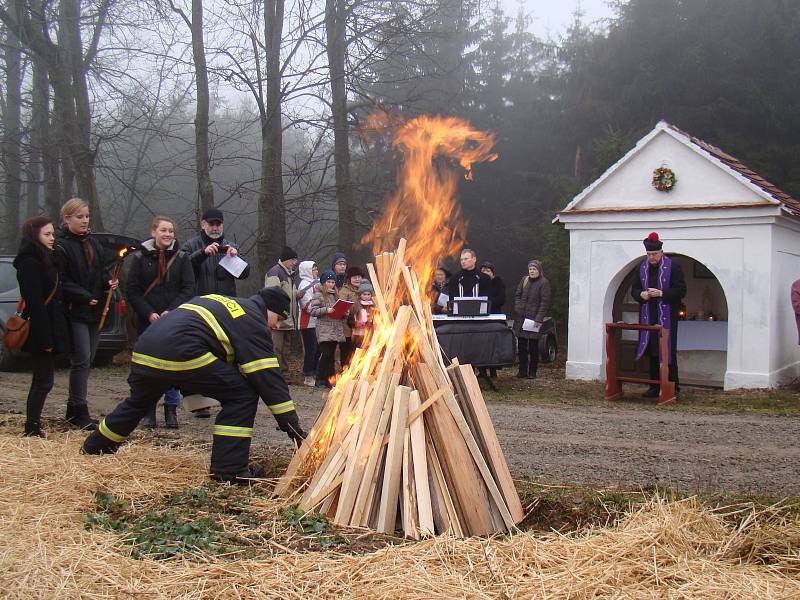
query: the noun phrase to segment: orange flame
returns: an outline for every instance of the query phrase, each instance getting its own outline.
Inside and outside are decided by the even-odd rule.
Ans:
[[[474,129],[467,121],[458,118],[423,115],[405,122],[398,118],[380,112],[368,118],[368,124],[374,132],[391,134],[393,148],[402,154],[403,162],[397,174],[397,191],[389,198],[386,211],[368,234],[362,239],[362,243],[371,243],[375,253],[396,247],[399,237],[405,237],[408,241],[405,255],[407,264],[417,271],[421,291],[426,292],[430,286],[434,271],[443,258],[457,254],[461,249],[465,239],[466,227],[456,200],[459,178],[458,171],[450,166],[456,161],[465,171],[465,178],[471,180],[473,163],[496,160],[497,155],[491,152],[495,139],[494,135]]]
[[[126,247],[122,247],[118,253],[118,257],[120,258],[123,258],[127,252],[130,250]]]
[[[474,163],[494,160],[498,157],[491,151],[496,138],[491,134],[474,129],[466,121],[452,117],[420,116],[407,121],[382,113],[370,116],[369,123],[373,133],[391,136],[392,146],[402,155],[402,164],[397,175],[397,190],[387,201],[386,210],[361,243],[371,243],[375,254],[397,247],[401,237],[407,240],[403,262],[411,267],[419,278],[414,287],[423,301],[427,300],[434,272],[442,259],[459,254],[465,240],[466,226],[456,200],[459,178],[458,164],[464,171],[467,179],[471,179],[471,168]],[[363,380],[380,361],[394,331],[391,319],[376,309],[362,349],[356,350],[348,368],[330,381],[334,386],[327,401],[333,406],[332,415],[326,422],[315,424],[314,429],[321,427],[309,454],[309,463],[320,463],[335,436],[345,389],[351,380]],[[403,354],[406,365],[418,360],[418,340],[407,334],[403,341]],[[388,312],[394,316],[403,295],[396,294],[393,306],[387,306]],[[344,422],[351,424],[356,420],[356,414],[342,414]],[[381,282],[373,281],[376,290]]]

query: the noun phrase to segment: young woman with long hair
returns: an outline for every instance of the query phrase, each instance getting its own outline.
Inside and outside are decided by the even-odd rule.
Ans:
[[[72,198],[65,203],[61,210],[62,225],[57,234],[57,247],[64,257],[63,287],[64,300],[68,307],[68,315],[72,337],[72,350],[70,357],[69,392],[66,417],[68,423],[81,429],[94,429],[96,424],[90,417],[87,402],[89,371],[95,355],[99,338],[98,325],[101,319],[106,289],[116,289],[119,281],[111,279],[104,265],[102,244],[91,235],[89,227],[89,209],[87,203],[79,198]]]
[[[151,224],[151,238],[142,242],[139,249],[132,257],[127,283],[127,295],[128,301],[138,317],[138,333],[142,333],[151,323],[165,316],[194,295],[195,281],[194,273],[189,255],[181,250],[175,236],[175,223],[168,217],[156,215]],[[171,389],[164,394],[164,410],[166,428],[178,428],[177,410],[181,397],[178,389]],[[151,411],[142,421],[142,427],[152,428],[156,427],[156,407],[154,404]]]
[[[53,222],[48,216],[42,215],[27,220],[22,226],[19,250],[13,262],[16,269],[21,296],[25,302],[24,314],[29,320],[29,336],[22,349],[31,355],[33,373],[26,406],[26,418],[24,434],[30,436],[44,437],[41,427],[41,413],[48,394],[52,389],[54,381],[54,356],[69,351],[69,330],[62,301],[59,256],[54,252],[55,236]]]

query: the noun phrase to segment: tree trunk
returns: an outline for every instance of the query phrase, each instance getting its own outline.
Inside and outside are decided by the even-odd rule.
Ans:
[[[210,100],[207,65],[206,61],[203,28],[203,0],[192,0],[192,13],[191,28],[193,57],[197,86],[197,97],[195,122],[196,152],[196,168],[201,212],[214,206],[214,193],[210,173],[209,146],[209,110]]]
[[[59,21],[59,38],[62,43],[65,57],[67,61],[71,100],[69,108],[74,110],[69,123],[71,131],[68,140],[79,196],[88,204],[91,215],[93,229],[100,231],[104,230],[102,215],[98,201],[94,169],[94,154],[91,149],[90,133],[91,129],[91,116],[88,89],[86,78],[87,66],[84,61],[80,24],[80,0],[60,0],[61,11]]]
[[[326,0],[325,22],[327,41],[327,52],[331,83],[331,101],[334,132],[334,155],[336,194],[338,214],[339,250],[350,251],[355,243],[355,212],[350,172],[349,129],[347,114],[347,100],[345,70],[346,38],[346,13],[345,0]]]
[[[264,0],[264,38],[266,50],[266,102],[261,113],[262,141],[261,189],[259,205],[258,266],[260,273],[265,272],[274,261],[278,259],[281,251],[286,242],[286,228],[284,195],[282,173],[282,104],[280,52],[284,15],[284,0]]]
[[[32,57],[32,98],[31,121],[31,142],[41,160],[41,180],[44,185],[44,210],[53,220],[55,224],[59,224],[59,213],[62,198],[58,159],[58,154],[52,129],[50,107],[50,85],[47,62],[40,54],[33,52]],[[44,18],[43,2],[39,0],[30,1],[33,26],[38,32],[46,32],[48,25]]]
[[[9,250],[16,245],[19,233],[20,222],[21,176],[21,78],[22,74],[21,63],[21,44],[19,38],[9,31],[4,53],[6,75],[5,79],[6,95],[6,103],[3,115],[2,158],[5,174],[4,198],[6,226],[4,237],[11,246]],[[12,9],[18,16],[22,10],[22,1],[16,0],[12,4]]]

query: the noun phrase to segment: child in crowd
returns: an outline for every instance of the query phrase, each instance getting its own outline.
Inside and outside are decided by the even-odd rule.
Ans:
[[[372,324],[372,314],[374,307],[373,296],[374,288],[368,280],[362,280],[358,288],[358,299],[351,310],[352,334],[353,345],[357,348],[362,347]]]
[[[321,387],[332,388],[331,381],[335,373],[335,351],[338,344],[345,341],[344,329],[342,321],[346,315],[339,319],[329,317],[338,298],[336,286],[336,274],[332,271],[324,271],[320,277],[320,284],[309,305],[310,315],[317,318],[316,335],[320,350],[320,355],[318,364],[316,386]]]
[[[320,352],[316,335],[316,328],[317,318],[312,316],[309,309],[319,282],[319,273],[317,264],[310,260],[300,262],[299,267],[300,281],[298,285],[297,296],[299,311],[298,325],[301,333],[304,351],[304,357],[302,370],[304,377],[304,385],[314,387]]]

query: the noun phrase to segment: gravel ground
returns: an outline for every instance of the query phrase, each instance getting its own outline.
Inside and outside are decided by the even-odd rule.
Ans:
[[[672,410],[636,407],[628,408],[621,404],[594,406],[572,406],[503,401],[489,403],[489,408],[513,476],[517,478],[528,477],[547,484],[569,484],[636,489],[659,484],[684,492],[726,492],[734,494],[800,495],[800,417]],[[127,369],[119,366],[94,370],[90,382],[90,406],[94,417],[108,412],[127,394]],[[0,373],[0,413],[23,413],[30,378],[30,373]],[[257,417],[257,441],[289,454],[291,446],[284,433],[275,430],[275,423],[265,406],[261,405]],[[304,426],[309,427],[323,405],[323,392],[292,384],[292,393]],[[160,435],[193,437],[210,440],[211,420],[195,418],[187,412],[179,411],[180,428],[176,433],[159,429]],[[45,417],[62,417],[66,400],[67,371],[56,373],[56,385],[45,407]]]

